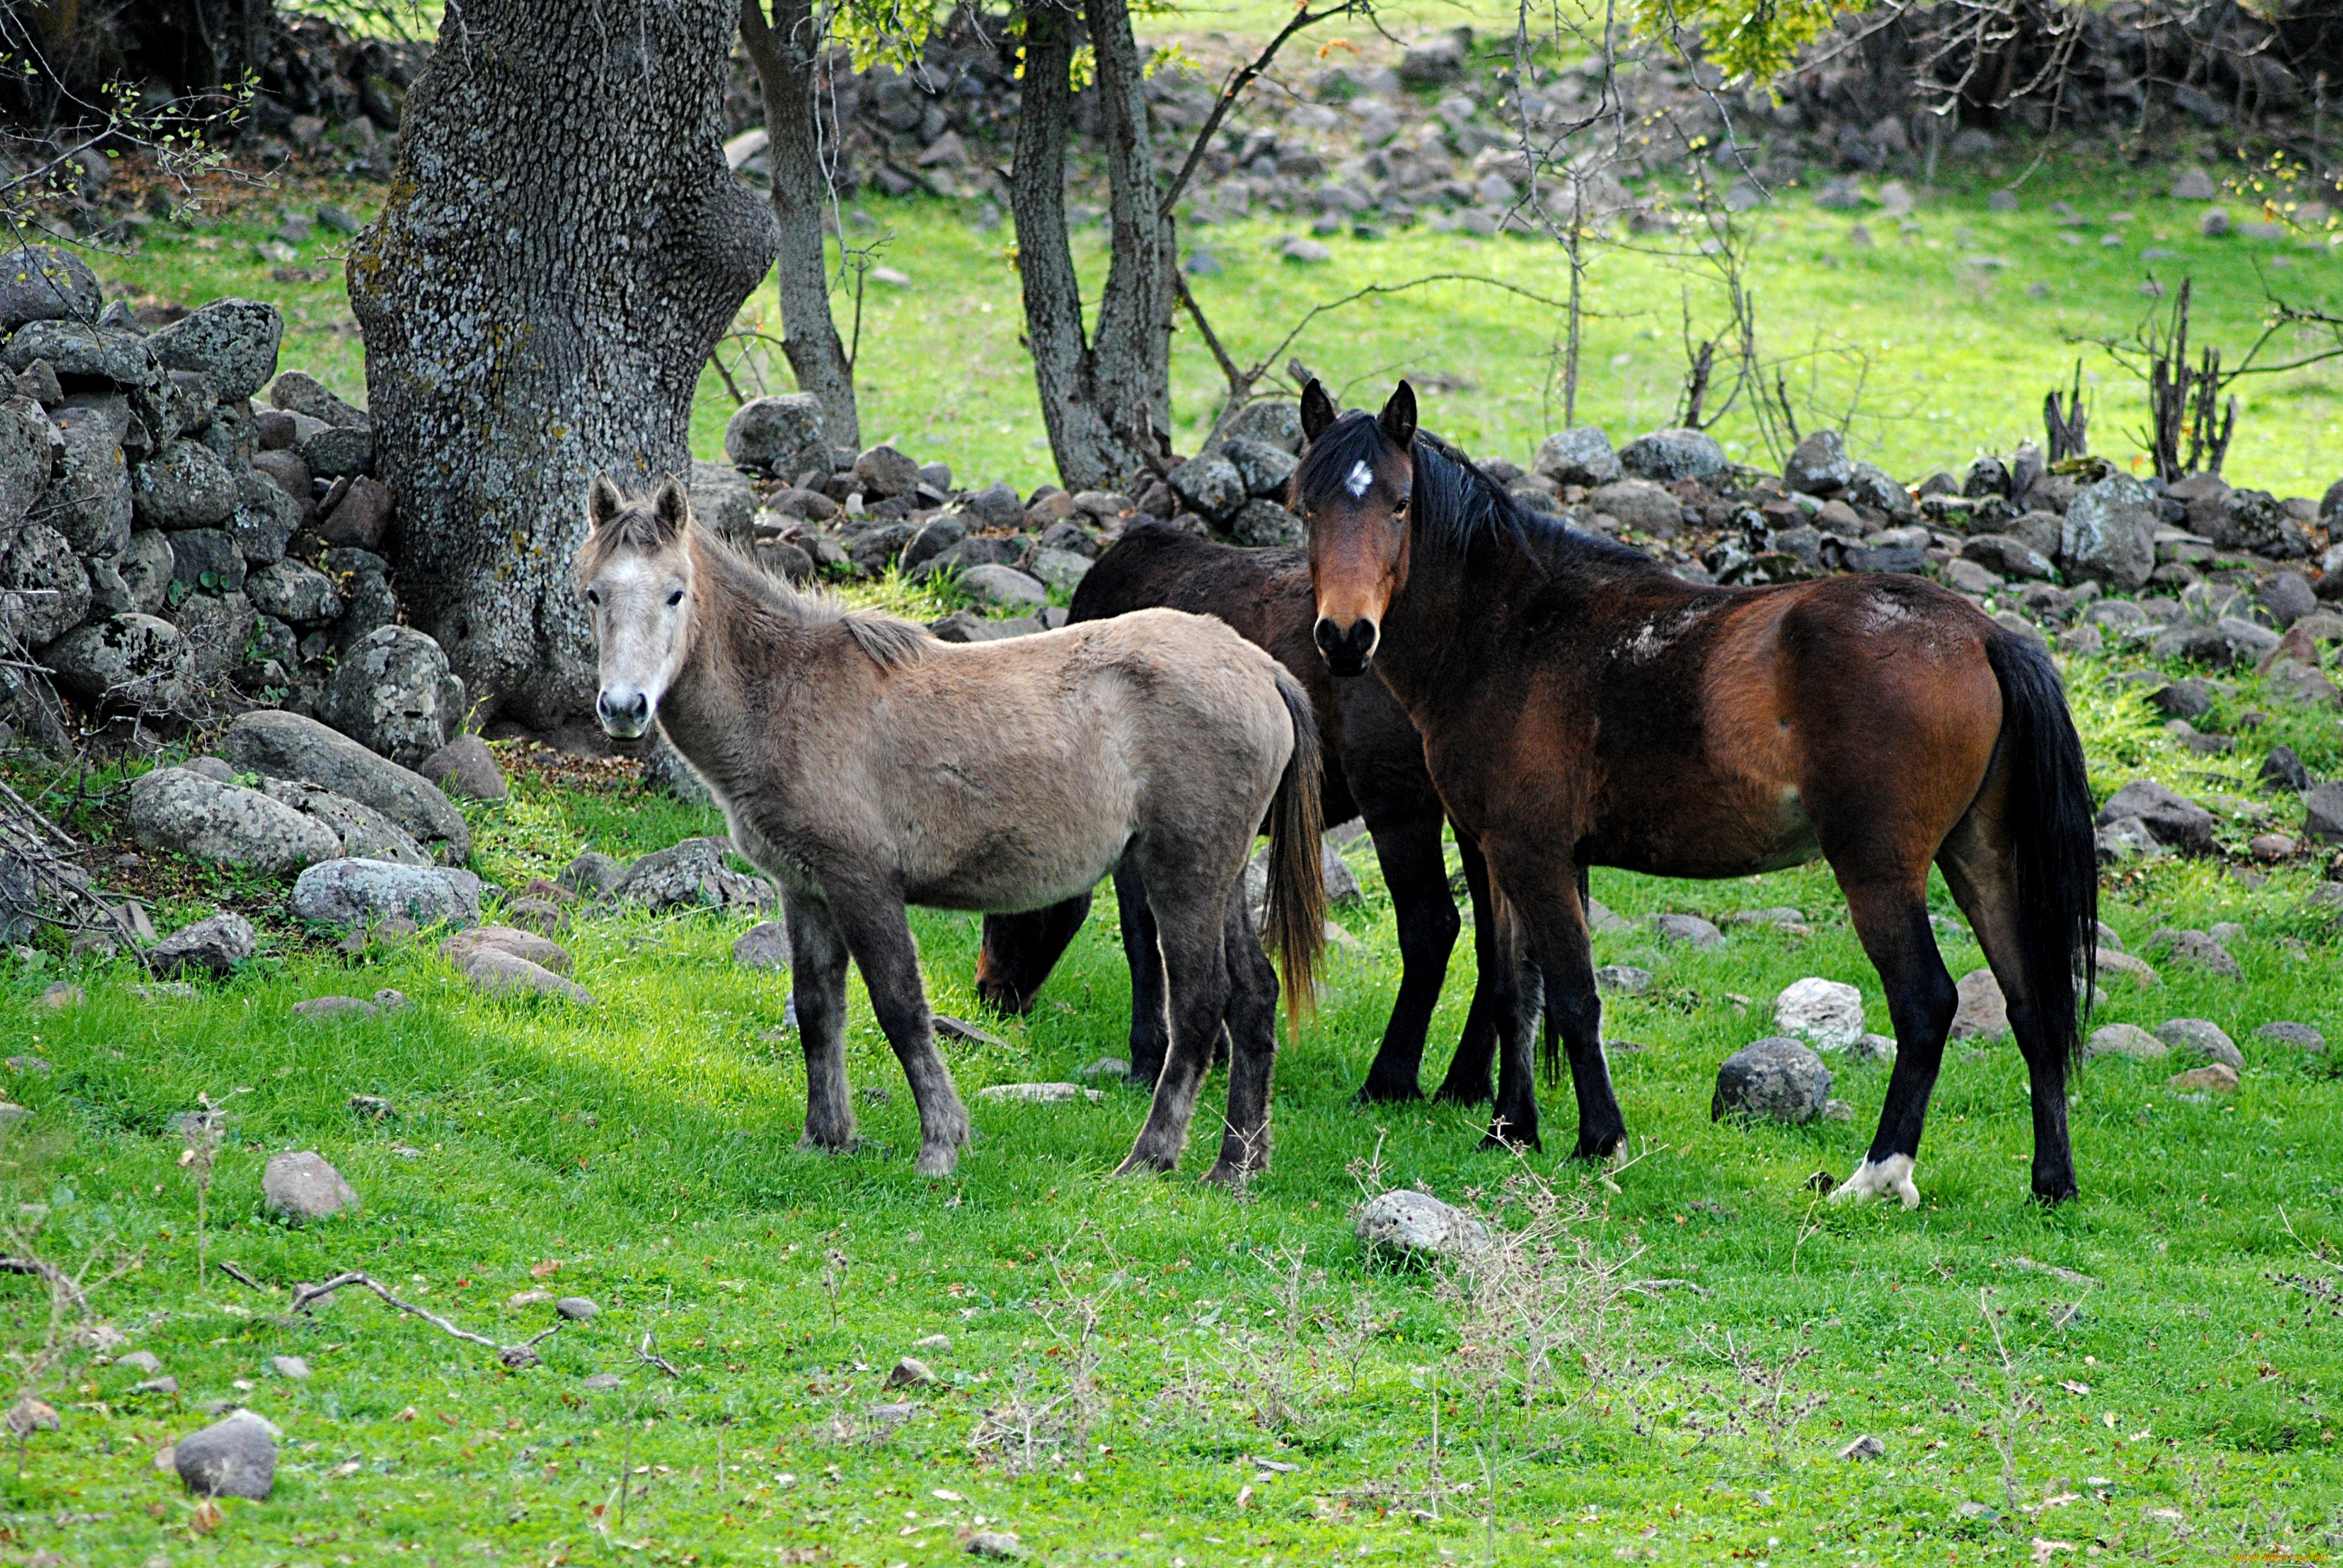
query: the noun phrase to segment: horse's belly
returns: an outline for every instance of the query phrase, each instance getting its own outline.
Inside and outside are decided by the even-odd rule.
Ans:
[[[1008,834],[991,842],[972,845],[946,863],[907,868],[906,902],[930,907],[1005,914],[1042,908],[1091,890],[1119,864],[1130,837],[1127,822],[1091,824],[1081,829]]]
[[[1784,785],[1773,789],[1729,790],[1718,809],[1692,819],[1674,815],[1636,824],[1631,831],[1605,833],[1589,846],[1588,861],[1657,876],[1695,879],[1725,878],[1783,869],[1810,862],[1821,854],[1814,826],[1795,786]]]

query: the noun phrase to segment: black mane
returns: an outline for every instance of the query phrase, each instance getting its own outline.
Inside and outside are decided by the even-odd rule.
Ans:
[[[1453,445],[1430,431],[1418,429],[1413,446],[1412,524],[1421,540],[1463,558],[1486,544],[1511,545],[1545,576],[1560,568],[1664,570],[1649,554],[1599,535],[1579,531],[1523,504]],[[1357,462],[1373,463],[1389,444],[1376,418],[1362,410],[1342,415],[1311,443],[1294,477],[1297,497],[1309,497],[1338,486]]]

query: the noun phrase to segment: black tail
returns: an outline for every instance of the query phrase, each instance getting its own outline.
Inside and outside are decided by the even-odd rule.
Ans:
[[[2083,751],[2067,707],[2059,676],[2046,651],[2029,640],[2006,632],[1988,640],[1986,651],[2004,697],[2002,739],[2012,790],[2008,820],[2013,839],[2022,970],[2051,1040],[2071,1057],[2079,1050],[2081,1020],[2095,977],[2098,890],[2093,810]],[[2075,975],[2079,965],[2083,1002],[2078,1004]]]
[[[1309,696],[1289,672],[1280,666],[1274,675],[1291,722],[1294,745],[1270,810],[1267,896],[1263,935],[1279,954],[1290,1029],[1315,1009],[1315,971],[1324,944],[1324,891],[1322,871],[1320,744]]]

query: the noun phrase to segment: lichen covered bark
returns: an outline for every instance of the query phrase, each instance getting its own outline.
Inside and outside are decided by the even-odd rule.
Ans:
[[[380,217],[352,246],[348,291],[365,338],[377,469],[398,497],[392,551],[409,618],[440,641],[478,703],[532,725],[551,726],[589,709],[595,682],[591,634],[568,579],[569,561],[584,532],[586,485],[601,469],[634,484],[689,469],[689,413],[707,352],[770,265],[779,242],[769,207],[728,173],[721,152],[720,89],[737,14],[731,0],[632,0],[568,8],[519,0],[474,0],[448,9],[432,64],[408,97],[398,171]]]

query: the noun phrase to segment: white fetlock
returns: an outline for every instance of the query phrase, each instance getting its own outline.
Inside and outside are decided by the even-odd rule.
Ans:
[[[1893,1194],[1906,1210],[1917,1208],[1921,1200],[1913,1178],[1916,1163],[1912,1156],[1897,1154],[1877,1162],[1867,1160],[1831,1194],[1832,1202],[1857,1202]]]

